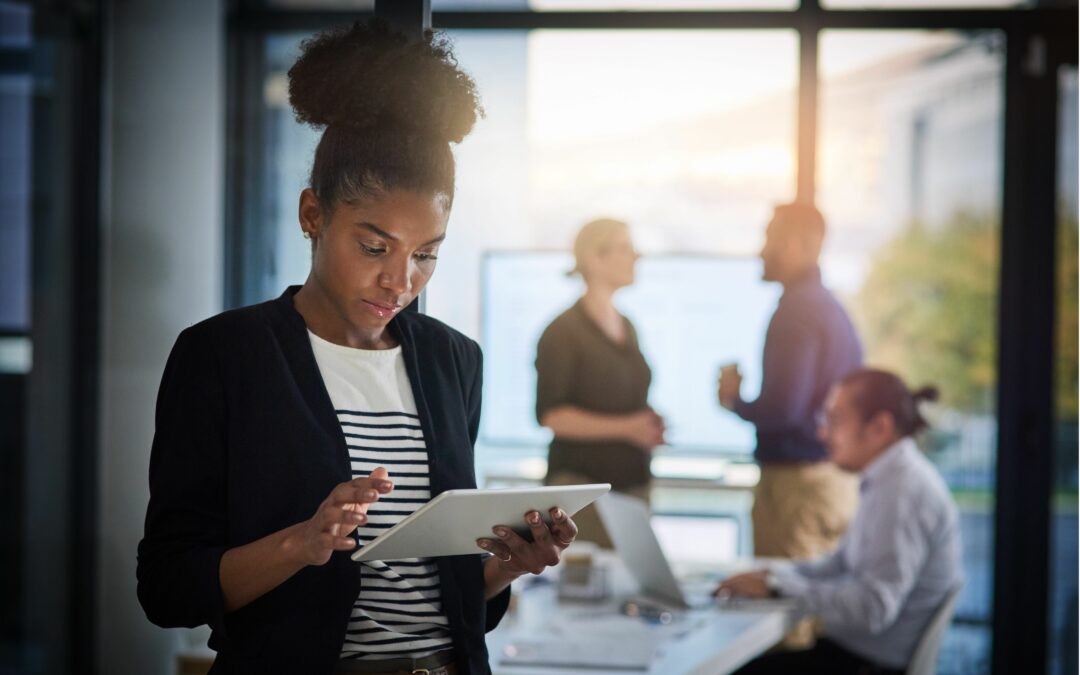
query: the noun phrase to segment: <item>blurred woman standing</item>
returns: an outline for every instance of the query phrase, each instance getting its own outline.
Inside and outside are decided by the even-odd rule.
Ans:
[[[549,450],[547,484],[610,482],[615,490],[648,499],[651,451],[664,442],[664,421],[647,403],[652,372],[640,350],[634,325],[612,304],[616,291],[632,284],[638,257],[625,222],[601,218],[583,225],[574,243],[575,267],[569,274],[580,274],[587,288],[580,299],[545,328],[536,351],[537,384],[536,413],[538,422],[555,433]],[[592,508],[575,516],[580,537],[610,548],[610,542]]]

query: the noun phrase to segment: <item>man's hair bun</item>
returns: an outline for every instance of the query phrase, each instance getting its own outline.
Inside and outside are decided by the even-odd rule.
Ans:
[[[933,386],[924,386],[912,392],[912,397],[916,403],[927,402],[936,402],[939,398],[939,390]]]
[[[344,28],[325,31],[301,43],[302,54],[289,71],[289,96],[297,121],[319,128],[332,127],[356,131],[383,130],[426,136],[457,144],[470,132],[478,116],[482,114],[475,82],[459,68],[447,39],[429,32],[420,40],[411,40],[378,18]]]

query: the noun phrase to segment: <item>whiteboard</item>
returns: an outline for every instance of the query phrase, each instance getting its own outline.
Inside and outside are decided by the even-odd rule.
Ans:
[[[754,399],[760,387],[761,356],[766,328],[780,295],[781,286],[761,281],[761,264],[758,258],[669,254],[643,257],[638,263],[635,284],[616,293],[615,305],[632,321],[638,333],[640,346],[654,374],[649,403],[666,419],[668,444],[676,449],[749,453],[754,447],[754,427],[719,406],[715,397],[719,365],[738,361],[744,374],[743,397]],[[562,252],[489,252],[483,258],[482,281],[481,334],[485,358],[484,399],[481,433],[485,443],[544,446],[551,435],[535,421],[535,347],[545,327],[580,296],[584,287],[579,279],[564,276],[572,266],[572,256]]]

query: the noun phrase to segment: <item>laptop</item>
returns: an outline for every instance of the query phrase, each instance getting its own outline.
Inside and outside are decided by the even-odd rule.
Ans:
[[[554,630],[556,637],[532,635],[511,641],[501,649],[500,664],[506,665],[594,670],[648,671],[662,645],[673,637],[684,633],[696,624],[680,620],[667,625],[648,624],[627,617],[637,616],[624,611],[627,616],[612,615],[601,618],[587,615],[568,625],[564,620]],[[702,586],[699,593],[687,593],[678,583],[651,525],[651,512],[645,501],[624,495],[610,492],[594,502],[605,527],[620,557],[639,584],[643,599],[631,598],[627,605],[632,604],[640,611],[661,611],[671,620],[673,611],[707,606],[713,603],[712,595]]]
[[[642,500],[619,493],[611,492],[596,501],[595,505],[615,549],[633,577],[637,580],[643,595],[652,600],[661,602],[675,609],[707,607],[715,602],[710,592],[699,585],[691,591],[680,586],[666,557],[651,524],[652,513],[647,503]]]

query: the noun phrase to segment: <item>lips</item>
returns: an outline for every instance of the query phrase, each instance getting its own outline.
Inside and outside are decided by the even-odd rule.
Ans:
[[[393,317],[401,309],[400,305],[388,303],[381,303],[364,300],[360,303],[367,311],[380,318],[384,319]]]

